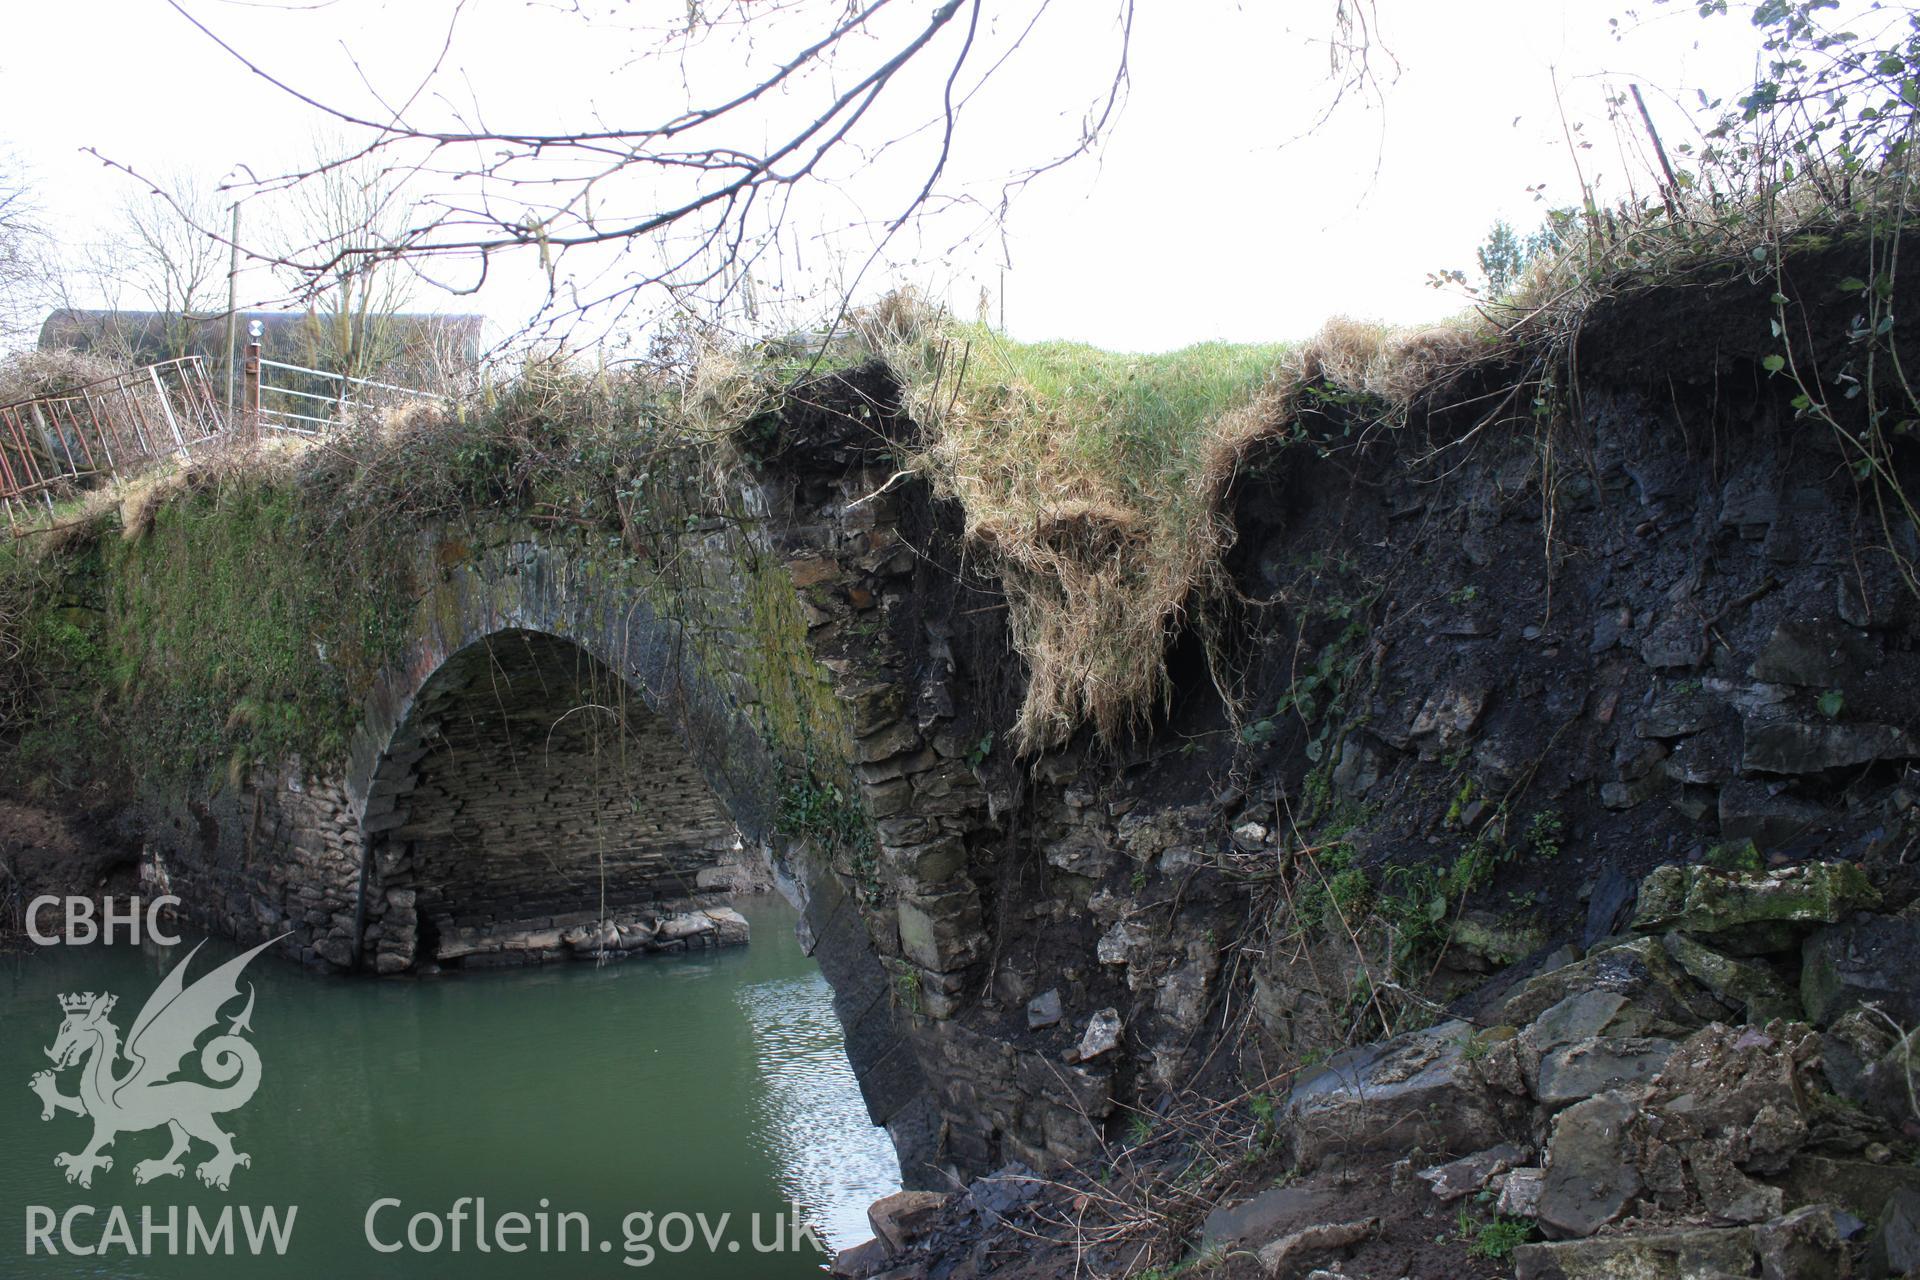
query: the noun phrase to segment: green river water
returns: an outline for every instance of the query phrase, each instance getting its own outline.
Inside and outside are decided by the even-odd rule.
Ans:
[[[898,1187],[898,1168],[885,1133],[868,1125],[823,978],[793,940],[794,913],[777,899],[738,903],[754,929],[750,947],[710,953],[400,981],[329,979],[262,955],[243,975],[257,991],[250,1039],[262,1058],[260,1090],[244,1108],[216,1117],[250,1159],[223,1193],[193,1177],[209,1148],[195,1144],[184,1176],[135,1185],[134,1164],[166,1154],[166,1129],[121,1134],[89,1190],[67,1182],[53,1156],[83,1148],[92,1122],[64,1112],[45,1122],[29,1083],[61,1025],[60,993],[110,990],[120,997],[111,1019],[126,1034],[149,991],[194,945],[45,948],[0,958],[0,1277],[713,1277],[819,1276],[825,1258],[795,1231],[794,1212],[831,1249],[866,1238],[865,1205]],[[265,1234],[259,1257],[249,1251],[246,1225],[267,1210],[295,1211],[282,1256]],[[482,1200],[490,1253],[475,1247],[476,1205],[466,1207],[456,1253],[450,1216],[465,1197]],[[209,1257],[202,1245],[229,1209],[234,1254]],[[192,963],[196,978],[240,949],[214,938]],[[59,1074],[61,1092],[75,1093],[79,1067]],[[538,1250],[543,1213],[549,1250]],[[44,1242],[31,1228],[54,1222]]]

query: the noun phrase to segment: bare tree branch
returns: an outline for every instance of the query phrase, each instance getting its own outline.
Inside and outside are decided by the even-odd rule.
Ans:
[[[413,215],[378,234],[243,250],[313,294],[348,270],[399,260],[451,293],[470,293],[490,278],[493,256],[510,250],[536,255],[546,274],[548,313],[624,307],[655,288],[683,300],[710,287],[729,297],[778,242],[801,191],[893,207],[873,218],[863,275],[894,235],[925,212],[975,204],[988,224],[1004,217],[1013,197],[1035,180],[1097,150],[1120,116],[1128,92],[1136,0],[1104,0],[1107,7],[1060,17],[1097,32],[1104,12],[1116,52],[1088,93],[1078,135],[1056,148],[1036,132],[1033,155],[1011,155],[995,209],[986,209],[967,188],[949,189],[966,107],[1017,62],[1039,21],[1057,10],[1053,0],[731,0],[689,8],[660,41],[619,64],[637,78],[676,65],[686,100],[575,129],[498,127],[454,61],[456,34],[467,17],[466,0],[449,0],[443,34],[428,71],[393,96],[382,91],[351,50],[343,48],[369,109],[294,82],[194,13],[194,0],[166,0],[183,19],[253,76],[349,132],[354,142],[316,164],[234,186],[231,195],[284,194],[348,171],[376,173],[383,188],[407,191]],[[1333,7],[1335,100],[1350,87],[1378,90],[1369,55],[1379,44],[1371,0],[1313,0]],[[712,41],[737,41],[759,72],[718,89],[693,61]],[[616,280],[586,285],[560,264],[573,252],[598,248],[619,252]],[[853,188],[885,160],[887,186]],[[579,17],[617,31],[608,16]],[[605,273],[610,259],[602,252],[589,257]]]

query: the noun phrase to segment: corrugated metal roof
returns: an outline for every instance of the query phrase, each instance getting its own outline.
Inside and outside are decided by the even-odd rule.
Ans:
[[[123,348],[137,360],[159,359],[176,354],[197,354],[223,364],[227,329],[225,314],[196,317],[149,311],[122,311],[61,308],[50,313],[41,328],[38,345],[41,350],[61,349],[86,351],[109,345]],[[400,313],[380,318],[382,323],[396,325],[401,347],[452,338],[458,345],[453,353],[470,364],[479,361],[484,317],[474,314]],[[306,339],[308,326],[330,324],[330,317],[320,313],[248,311],[239,314],[241,342],[251,321],[260,321],[264,331],[263,344],[269,352],[292,352]],[[179,351],[173,338],[185,326],[187,350]]]

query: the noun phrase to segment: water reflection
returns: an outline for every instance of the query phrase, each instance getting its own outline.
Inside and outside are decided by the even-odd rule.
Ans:
[[[833,1246],[864,1239],[866,1203],[898,1187],[898,1170],[884,1132],[868,1124],[832,1012],[830,988],[792,939],[793,915],[783,902],[759,900],[742,906],[755,931],[751,948],[703,955],[653,958],[598,970],[585,966],[463,975],[417,982],[341,981],[258,960],[245,975],[258,989],[252,1036],[264,1061],[262,1087],[247,1108],[222,1118],[252,1162],[225,1195],[186,1177],[135,1187],[131,1166],[165,1149],[164,1131],[123,1134],[114,1147],[115,1165],[87,1192],[64,1182],[51,1157],[84,1144],[90,1125],[66,1114],[44,1124],[26,1083],[60,1022],[59,992],[114,990],[122,999],[115,1016],[123,1031],[160,976],[191,947],[53,949],[0,960],[0,1128],[9,1137],[0,1161],[0,1275],[149,1277],[357,1275],[394,1276],[818,1276],[819,1257],[685,1254],[636,1270],[611,1257],[379,1256],[364,1244],[363,1215],[377,1196],[443,1214],[460,1196],[486,1197],[490,1213],[534,1209],[540,1201],[591,1215],[598,1236],[619,1238],[622,1217],[636,1210],[772,1215],[794,1200]],[[67,1206],[222,1205],[299,1205],[293,1250],[283,1265],[249,1260],[25,1258],[24,1205]],[[193,963],[196,977],[239,950],[214,939]]]
[[[883,1131],[872,1128],[845,1057],[826,979],[817,973],[744,986],[736,993],[754,1037],[757,1064],[765,1090],[757,1100],[756,1136],[776,1170],[785,1195],[800,1205],[822,1205],[820,1221],[827,1235],[841,1245],[856,1243],[870,1234],[864,1209],[873,1200],[899,1189],[897,1165],[890,1159],[876,1159],[875,1138],[892,1155]]]

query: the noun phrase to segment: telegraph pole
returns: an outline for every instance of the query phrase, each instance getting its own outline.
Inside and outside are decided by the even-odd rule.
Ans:
[[[237,346],[237,278],[239,265],[240,202],[233,203],[230,242],[229,301],[226,324],[226,395],[225,399],[228,423],[232,422],[235,406]]]

